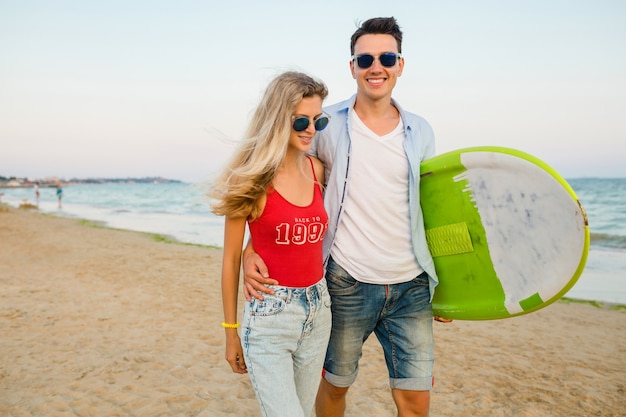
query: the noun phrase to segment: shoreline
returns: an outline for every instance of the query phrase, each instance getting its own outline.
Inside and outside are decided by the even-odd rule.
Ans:
[[[220,289],[221,249],[154,240],[149,234],[88,226],[79,220],[0,206],[0,332],[0,415],[65,416],[256,416],[261,415],[247,375],[234,375],[224,358]],[[626,311],[587,303],[558,301],[539,311],[509,319],[489,321],[455,321],[449,324],[435,323],[435,384],[432,392],[431,417],[482,416],[508,417],[583,416],[597,415],[621,417],[626,411],[623,398],[626,381]],[[349,393],[346,417],[359,417],[364,414],[390,417],[395,415],[380,346],[373,336],[365,344],[359,376]]]
[[[33,210],[42,215],[57,218],[63,218],[75,220],[85,227],[99,228],[123,232],[135,233],[144,235],[150,238],[156,242],[168,243],[178,245],[193,246],[210,249],[220,250],[224,249],[219,246],[188,242],[183,241],[173,236],[165,234],[139,231],[109,226],[104,221],[100,221],[80,218],[59,216],[55,213],[42,212],[34,208],[28,208],[25,210]],[[601,309],[618,311],[622,310],[626,310],[626,304],[598,300],[577,298],[567,297],[567,294],[555,302],[582,304],[587,304]],[[0,203],[0,210],[1,210],[4,203]],[[11,210],[15,208],[8,206]],[[22,210],[21,208],[16,208]]]
[[[562,299],[570,299],[582,302],[601,303],[609,305],[626,305],[626,294],[619,288],[621,266],[626,267],[626,253],[615,258],[611,249],[595,248],[591,247],[585,269],[574,286],[568,291]],[[212,224],[201,225],[208,228],[209,234],[212,238],[207,239],[196,236],[191,237],[183,233],[184,237],[172,227],[176,224],[170,224],[161,219],[164,223],[170,225],[160,231],[150,231],[144,227],[136,227],[136,223],[132,223],[131,219],[123,220],[118,219],[101,220],[84,217],[77,213],[62,211],[43,210],[34,205],[19,207],[5,202],[0,204],[7,204],[7,208],[21,208],[54,217],[76,219],[89,225],[115,230],[144,233],[156,240],[170,241],[184,245],[193,245],[218,249],[222,248],[216,242],[222,238],[223,230],[219,234]],[[606,291],[607,284],[611,288],[617,288],[618,293]],[[613,265],[614,270],[606,271],[604,265]],[[601,282],[600,291],[594,286],[596,282]],[[142,219],[134,219],[142,224]],[[189,227],[187,223],[182,227]]]

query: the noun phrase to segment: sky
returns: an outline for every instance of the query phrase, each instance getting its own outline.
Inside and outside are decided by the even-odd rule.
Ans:
[[[622,0],[503,0],[319,1],[109,0],[0,0],[0,176],[38,178],[162,177],[200,183],[214,177],[232,153],[267,83],[282,70],[301,70],[325,81],[330,92],[326,105],[350,97],[357,89],[349,70],[349,40],[359,21],[378,16],[395,16],[404,32],[403,53],[406,65],[393,94],[403,108],[426,118],[435,130],[437,153],[475,146],[501,146],[517,149],[538,157],[566,178],[595,177],[626,177],[626,2]]]

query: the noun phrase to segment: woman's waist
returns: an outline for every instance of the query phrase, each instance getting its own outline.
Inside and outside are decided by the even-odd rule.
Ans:
[[[297,298],[309,297],[316,294],[322,294],[327,289],[325,277],[321,277],[308,285],[302,286],[284,285],[281,281],[279,285],[269,285],[268,288],[273,289],[275,297],[282,298],[287,300]]]

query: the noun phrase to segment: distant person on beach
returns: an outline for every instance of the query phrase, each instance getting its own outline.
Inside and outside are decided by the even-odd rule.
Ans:
[[[402,109],[391,95],[404,67],[402,52],[402,32],[395,17],[367,19],[352,35],[350,69],[357,86],[356,96],[324,109],[330,116],[329,128],[316,137],[311,153],[320,159],[325,167],[325,203],[330,221],[324,244],[326,276],[332,301],[333,324],[322,379],[316,401],[317,417],[344,416],[347,391],[356,379],[364,341],[374,332],[382,347],[388,368],[390,388],[399,416],[428,416],[433,378],[434,350],[432,300],[438,279],[426,241],[419,192],[419,168],[422,161],[435,155],[434,133],[425,119]],[[267,299],[268,289],[260,284],[275,284],[272,269],[267,267],[253,240],[244,252],[244,295]]]
[[[58,201],[58,208],[62,208],[62,200],[63,192],[61,184],[59,180],[57,180],[56,183],[56,194]]]
[[[39,187],[38,183],[35,183],[34,186],[35,198],[36,202],[36,206],[39,207],[40,194]]]
[[[242,144],[227,168],[214,184],[211,194],[213,213],[225,216],[222,276],[222,291],[226,340],[226,359],[235,373],[249,373],[263,416],[297,416],[308,417],[312,411],[331,328],[330,300],[323,269],[322,244],[328,223],[320,181],[324,180],[324,168],[319,160],[306,154],[310,149],[315,134],[327,126],[329,119],[322,110],[322,103],[327,95],[326,85],[300,72],[285,72],[274,79],[267,88],[254,114]],[[238,333],[237,308],[241,258],[247,222],[254,248],[265,260],[274,279],[273,295],[245,303],[241,328],[241,339]]]

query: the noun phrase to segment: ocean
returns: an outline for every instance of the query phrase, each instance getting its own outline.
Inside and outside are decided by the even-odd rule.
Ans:
[[[80,218],[102,223],[110,227],[165,235],[182,242],[221,247],[223,236],[223,219],[210,213],[206,191],[207,184],[167,183],[161,184],[137,183],[133,184],[92,184],[65,186],[63,192],[62,208],[58,209],[55,188],[40,188],[39,211],[66,217]],[[613,179],[599,178],[568,179],[583,205],[588,217],[591,235],[591,246],[585,269],[575,286],[565,295],[569,298],[626,304],[626,178]],[[30,188],[3,188],[2,202],[18,207],[24,200],[35,204],[34,190]]]

